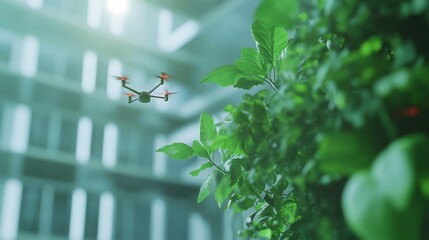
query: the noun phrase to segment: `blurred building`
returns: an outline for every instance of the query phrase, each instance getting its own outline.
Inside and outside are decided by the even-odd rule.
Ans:
[[[235,239],[230,218],[220,210],[211,198],[200,205],[195,203],[202,178],[191,178],[188,173],[199,165],[199,158],[186,162],[172,161],[154,150],[161,146],[176,141],[188,142],[199,137],[198,118],[203,111],[217,115],[226,104],[237,100],[237,92],[208,84],[199,84],[200,79],[212,69],[223,64],[230,63],[239,56],[241,47],[254,47],[249,30],[256,2],[240,0],[0,0],[0,240],[25,239],[123,239],[174,240]],[[124,74],[130,77],[132,86],[140,90],[153,88],[160,81],[155,77],[161,71],[169,72],[173,77],[165,84],[169,91],[178,91],[166,102],[156,98],[146,104],[137,103],[128,104],[122,88],[113,76]]]

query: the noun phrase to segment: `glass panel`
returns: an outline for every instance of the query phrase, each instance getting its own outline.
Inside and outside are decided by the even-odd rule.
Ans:
[[[96,161],[101,161],[102,155],[104,130],[104,126],[102,126],[93,122],[93,131],[91,141],[91,152],[90,156],[91,160],[94,159],[96,159]]]
[[[139,164],[145,168],[151,171],[152,169],[154,153],[154,148],[153,150],[154,142],[154,136],[153,134],[147,135],[149,134],[143,134],[141,131],[139,134],[139,150],[140,148],[139,157]]]
[[[99,199],[100,199],[98,194],[88,194],[87,197],[86,215],[85,218],[85,239],[96,239],[97,235],[98,226],[99,206]]]
[[[34,146],[38,147],[47,148],[47,143],[49,128],[49,121],[50,117],[47,115],[43,113],[37,111],[33,111],[31,122],[30,130],[29,143],[30,146]]]
[[[166,225],[166,229],[168,229],[166,236],[166,240],[184,239],[188,239],[188,222],[189,214],[190,210],[184,202],[180,202],[179,199],[167,199]]]
[[[132,234],[134,210],[134,206],[132,205],[132,201],[127,199],[121,198],[117,198],[116,207],[115,224],[114,239],[132,239]]]
[[[68,52],[67,57],[66,77],[68,79],[69,79],[74,82],[78,82],[80,86],[82,70],[83,56],[83,52],[75,51],[72,52]]]
[[[151,206],[149,203],[143,202],[138,202],[135,204],[134,219],[134,238],[132,238],[136,240],[145,239],[149,239],[150,235],[150,222]],[[178,239],[182,239],[180,238],[175,238]]]
[[[66,58],[64,54],[64,49],[61,49],[54,44],[49,42],[42,42],[41,43],[39,59],[38,67],[40,72],[54,74],[54,75],[65,76],[66,64]],[[58,82],[58,79],[54,80]]]
[[[60,151],[63,151],[71,153],[75,153],[77,133],[77,120],[65,119],[64,119],[61,126],[61,130],[60,145],[59,147]]]
[[[97,74],[96,89],[99,89],[105,91],[105,90],[107,86],[107,80],[108,78],[112,78],[115,76],[108,76],[108,60],[99,56],[99,62],[97,65]]]
[[[56,192],[54,196],[53,212],[52,223],[52,233],[53,235],[62,236],[68,236],[70,222],[71,200],[71,193],[57,192]]]
[[[22,194],[21,206],[19,222],[19,227],[20,231],[35,233],[39,231],[38,229],[39,225],[39,219],[41,199],[41,189],[37,187],[29,186],[24,186]]]
[[[135,130],[120,130],[119,143],[118,162],[119,164],[132,165],[142,167],[150,171],[152,170],[153,148],[153,135],[149,135],[143,132]]]
[[[7,40],[6,40],[8,36],[0,29],[0,62],[5,63],[9,63],[11,52],[11,46],[9,41]]]
[[[118,164],[133,165],[137,165],[138,161],[138,154],[140,146],[139,145],[138,140],[139,140],[137,135],[133,132],[129,130],[121,130],[120,132],[119,139]]]

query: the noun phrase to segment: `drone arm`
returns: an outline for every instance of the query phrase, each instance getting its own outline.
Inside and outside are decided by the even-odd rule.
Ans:
[[[150,97],[157,98],[164,99],[164,97],[152,95],[150,95]]]
[[[155,90],[164,83],[162,82],[161,82],[147,93],[149,93],[149,94],[153,92]]]
[[[139,95],[141,93],[127,86],[122,86],[125,88]]]
[[[135,98],[137,99],[130,100],[127,102],[131,104],[132,103],[138,100],[138,98]]]

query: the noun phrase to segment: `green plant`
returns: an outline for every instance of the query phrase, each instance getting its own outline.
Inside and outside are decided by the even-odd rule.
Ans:
[[[224,111],[229,115],[216,125],[211,116],[203,112],[200,119],[200,139],[193,142],[192,147],[182,143],[173,143],[157,150],[177,159],[189,159],[195,155],[208,160],[192,173],[193,177],[205,170],[209,171],[198,196],[199,203],[212,193],[219,205],[240,212],[250,212],[242,237],[276,239],[420,239],[427,233],[423,225],[428,226],[429,164],[426,160],[429,156],[429,103],[426,98],[429,91],[428,41],[429,15],[428,2],[419,0],[343,1],[319,0],[264,0],[255,13],[256,20],[252,26],[252,34],[256,44],[256,49],[242,49],[241,58],[233,64],[221,66],[210,73],[201,81],[247,89],[264,84],[269,87],[252,94],[243,94],[242,103],[237,106],[227,105]],[[413,26],[418,30],[409,31]]]

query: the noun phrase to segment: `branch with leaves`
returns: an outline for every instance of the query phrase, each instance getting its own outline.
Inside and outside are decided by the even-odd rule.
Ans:
[[[197,156],[207,160],[198,168],[190,173],[196,177],[207,169],[208,173],[202,184],[198,198],[199,203],[213,192],[218,205],[239,212],[249,212],[249,218],[240,234],[242,238],[273,239],[407,239],[418,240],[428,235],[429,164],[425,160],[429,155],[429,105],[427,100],[429,68],[428,36],[424,30],[429,28],[429,4],[419,1],[400,0],[397,5],[385,0],[377,1],[365,0],[361,1],[263,0],[255,13],[256,20],[250,28],[257,47],[242,49],[240,58],[232,64],[221,66],[210,72],[202,81],[229,87],[248,89],[265,84],[267,88],[255,93],[243,94],[241,103],[236,106],[228,105],[224,109],[230,116],[215,125],[212,117],[203,112],[200,119],[200,139],[193,141],[192,146],[182,143],[173,143],[157,150],[182,161]],[[410,31],[409,25],[422,31]]]

